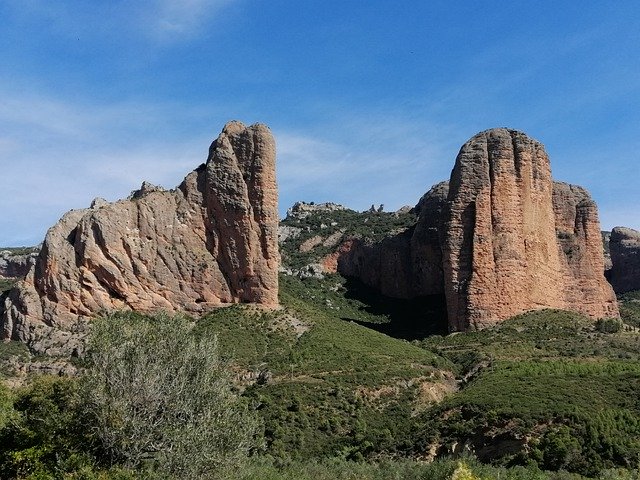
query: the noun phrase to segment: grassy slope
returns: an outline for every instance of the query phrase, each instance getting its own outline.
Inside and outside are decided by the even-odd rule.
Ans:
[[[279,461],[295,461],[287,471],[266,463],[253,465],[255,478],[308,472],[318,458],[337,456],[346,459],[406,456],[420,458],[435,447],[442,456],[465,443],[481,460],[502,465],[535,464],[546,469],[566,469],[594,476],[600,469],[623,466],[636,469],[640,447],[640,404],[637,393],[640,388],[640,335],[628,330],[613,334],[597,333],[592,322],[577,314],[550,310],[524,314],[485,331],[444,336],[436,335],[410,342],[368,328],[390,322],[389,315],[345,295],[338,277],[302,280],[289,277],[282,280],[281,299],[284,309],[268,313],[246,305],[220,309],[199,321],[195,329],[204,335],[216,333],[239,375],[244,377],[244,391],[264,419],[267,454]],[[381,478],[385,468],[391,471],[407,467],[407,478],[428,475],[419,464],[392,464],[388,467],[361,467],[363,478]],[[350,465],[325,463],[317,469],[320,474],[349,476]],[[500,473],[500,478],[550,478],[543,474],[509,472]],[[424,398],[425,390],[449,394],[439,405],[432,397]],[[1,353],[20,355],[19,345],[4,344]],[[463,387],[455,394],[454,374]]]
[[[199,321],[197,328],[204,334],[214,332],[218,334],[223,347],[241,368],[245,378],[258,379],[244,393],[253,399],[265,422],[267,444],[272,455],[283,458],[306,458],[338,455],[348,458],[354,458],[384,450],[393,451],[409,440],[406,435],[411,428],[411,417],[418,405],[421,388],[434,385],[437,390],[451,388],[452,375],[447,369],[451,364],[437,355],[414,344],[393,338],[340,317],[344,310],[319,306],[304,299],[305,280],[283,281],[281,301],[285,308],[275,313],[264,313],[243,306],[220,310]],[[352,305],[350,315],[371,320],[373,315]],[[349,301],[340,304],[345,308]]]
[[[549,310],[525,314],[485,331],[445,336],[433,335],[419,341],[407,342],[368,328],[390,323],[389,315],[345,295],[342,278],[329,276],[323,280],[286,277],[281,282],[282,311],[268,314],[241,307],[220,310],[199,322],[203,332],[216,332],[237,364],[258,380],[246,390],[265,420],[268,452],[278,458],[306,459],[337,455],[348,459],[381,454],[420,456],[438,446],[440,455],[465,442],[482,460],[508,464],[533,462],[550,469],[564,468],[588,474],[613,466],[635,467],[640,446],[640,402],[636,401],[640,383],[640,336],[630,330],[608,335],[596,331],[592,322],[578,314]],[[424,390],[449,393],[440,405],[424,397]],[[464,387],[455,394],[454,373]]]

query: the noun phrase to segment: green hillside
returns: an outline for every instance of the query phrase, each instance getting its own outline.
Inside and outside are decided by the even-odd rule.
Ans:
[[[627,327],[616,333],[601,333],[590,320],[569,312],[547,310],[518,316],[496,327],[479,332],[445,336],[437,335],[410,342],[380,333],[375,328],[390,323],[389,315],[373,312],[352,299],[339,296],[335,278],[299,280],[291,277],[283,279],[281,297],[285,310],[271,315],[237,307],[205,318],[196,328],[218,333],[234,359],[258,379],[244,390],[264,419],[267,453],[285,461],[307,461],[320,458],[369,459],[391,456],[422,458],[426,455],[473,454],[483,461],[508,466],[533,465],[552,470],[564,469],[592,476],[614,467],[636,468],[640,449],[640,405],[636,399],[640,381],[640,336]]]
[[[194,323],[193,336],[204,338],[218,337],[222,355],[229,361],[236,391],[260,420],[262,441],[251,460],[235,478],[451,478],[455,470],[467,467],[486,478],[572,478],[544,472],[564,470],[595,478],[631,478],[638,465],[640,429],[640,368],[638,363],[640,336],[628,326],[615,333],[602,333],[588,319],[569,312],[548,310],[521,315],[488,330],[443,336],[436,334],[410,341],[377,331],[397,318],[340,294],[340,278],[306,279],[287,277],[281,282],[282,309],[271,313],[247,305],[220,309]],[[20,419],[17,432],[5,419],[4,435],[18,436],[19,441],[6,443],[0,459],[4,466],[21,465],[40,471],[74,471],[68,452],[89,470],[121,479],[103,468],[94,450],[77,446],[77,430],[52,426],[75,419],[72,384],[54,380],[45,388],[39,382],[4,396],[10,403],[6,418]],[[2,346],[4,360],[27,354],[15,343]],[[49,420],[43,425],[33,418],[33,409],[38,407]],[[25,476],[19,478],[90,478],[94,477]]]

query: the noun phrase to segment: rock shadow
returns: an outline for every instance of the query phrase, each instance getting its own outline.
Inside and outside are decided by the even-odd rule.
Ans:
[[[446,301],[444,295],[434,295],[405,299],[392,298],[384,295],[355,278],[348,277],[344,286],[346,290],[345,297],[356,300],[364,304],[363,310],[371,314],[384,316],[388,318],[388,322],[380,323],[369,322],[359,319],[342,317],[343,320],[354,322],[392,337],[407,340],[420,340],[434,334],[443,335],[448,333]]]

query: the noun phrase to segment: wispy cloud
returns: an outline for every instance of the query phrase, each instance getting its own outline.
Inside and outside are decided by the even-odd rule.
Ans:
[[[167,36],[184,35],[188,36],[198,32],[206,22],[210,21],[213,17],[221,12],[225,8],[238,0],[157,0],[153,13],[156,18],[151,18],[151,22],[154,28],[154,34],[164,37]]]
[[[0,162],[3,166],[3,178],[9,179],[0,191],[0,204],[11,206],[0,219],[0,244],[35,243],[41,240],[47,227],[53,224],[68,209],[86,207],[97,195],[112,200],[123,197],[146,180],[170,188],[176,186],[189,171],[205,160],[209,143],[218,131],[201,129],[176,131],[175,126],[203,113],[169,104],[136,104],[126,103],[105,105],[34,94],[25,95],[0,87],[5,94],[0,106]],[[388,210],[414,203],[434,183],[448,176],[455,155],[446,130],[425,123],[403,121],[392,115],[368,115],[361,117],[344,115],[329,124],[297,131],[275,129],[278,151],[278,169],[282,212],[297,200],[341,202],[352,208],[363,209],[374,203],[384,203]],[[199,118],[195,123],[201,127],[205,122]],[[215,126],[221,128],[225,119]]]
[[[278,170],[281,212],[298,200],[321,202],[330,201],[342,203],[351,208],[363,210],[373,204],[385,204],[386,210],[394,210],[404,205],[413,205],[435,183],[448,178],[456,151],[451,147],[446,128],[419,122],[403,122],[393,115],[383,118],[375,116],[363,116],[359,120],[352,116],[337,119],[333,126],[327,126],[322,136],[284,130],[275,132],[278,146]]]
[[[7,5],[19,19],[46,19],[50,30],[63,37],[75,38],[81,36],[85,38],[106,36],[113,42],[121,41],[123,36],[129,38],[145,38],[153,41],[172,42],[190,39],[202,33],[230,6],[244,0],[144,0],[133,2],[125,1],[97,2],[78,2],[67,0],[58,0],[54,2],[46,0],[8,0]],[[114,39],[114,30],[120,34]]]
[[[0,159],[3,171],[3,184],[0,190],[0,204],[5,206],[0,221],[0,245],[37,243],[43,238],[45,230],[69,209],[86,207],[94,197],[98,196],[113,200],[123,197],[146,180],[170,188],[175,187],[188,172],[206,159],[208,147],[214,133],[172,134],[176,123],[184,123],[190,114],[198,116],[199,112],[184,110],[177,116],[173,105],[135,105],[126,103],[106,106],[78,101],[74,102],[44,95],[24,95],[4,89],[5,95],[0,107]]]

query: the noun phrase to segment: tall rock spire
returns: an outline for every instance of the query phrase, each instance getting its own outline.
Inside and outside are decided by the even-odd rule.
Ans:
[[[524,311],[548,307],[573,310],[595,318],[619,315],[614,293],[604,278],[604,265],[597,208],[584,189],[552,182],[549,159],[542,144],[517,131],[500,128],[479,133],[462,146],[451,176],[449,194],[442,221],[441,238],[445,287],[450,329],[457,330],[485,327]]]

